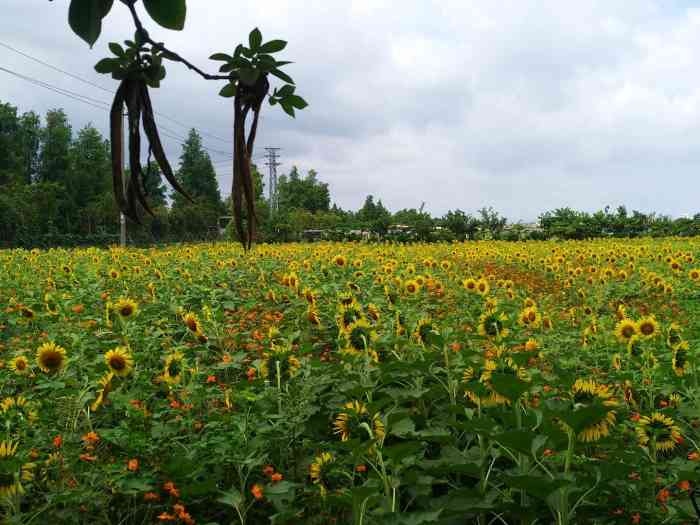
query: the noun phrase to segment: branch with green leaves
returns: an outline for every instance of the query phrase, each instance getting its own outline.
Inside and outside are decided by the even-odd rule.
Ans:
[[[209,74],[160,42],[153,40],[139,17],[136,7],[138,0],[119,0],[129,9],[135,28],[134,40],[124,40],[124,45],[114,42],[108,44],[113,56],[101,59],[94,68],[100,73],[108,74],[120,82],[110,113],[113,182],[115,197],[121,211],[135,222],[140,223],[137,202],[147,213],[151,213],[145,190],[148,173],[141,169],[141,125],[147,135],[149,156],[154,156],[167,180],[175,190],[190,198],[174,176],[161,143],[148,89],[160,87],[167,73],[164,60],[181,63],[207,80],[224,80],[228,83],[218,92],[222,97],[233,98],[234,116],[233,136],[234,152],[232,195],[234,221],[239,238],[247,250],[255,240],[256,224],[253,184],[250,166],[262,104],[266,97],[270,105],[278,105],[291,117],[308,105],[297,93],[293,79],[280,69],[291,62],[277,60],[273,55],[285,49],[287,42],[279,39],[264,42],[261,31],[256,28],[249,33],[248,46],[239,43],[232,54],[214,53],[209,59],[223,63],[219,68],[219,74]],[[73,31],[92,47],[100,36],[103,21],[114,5],[114,0],[71,0],[69,11],[69,24]],[[141,0],[150,18],[160,26],[172,30],[184,30],[187,12],[186,0]],[[130,179],[125,182],[121,159],[124,149],[122,116],[125,106],[128,115]],[[282,80],[283,84],[270,90],[269,76]]]

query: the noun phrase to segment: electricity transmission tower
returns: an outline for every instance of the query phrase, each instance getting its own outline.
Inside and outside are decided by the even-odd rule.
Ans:
[[[269,195],[270,213],[272,214],[277,211],[279,206],[277,188],[277,167],[281,164],[278,160],[278,151],[282,148],[276,147],[266,147],[266,160],[265,164],[269,169]]]

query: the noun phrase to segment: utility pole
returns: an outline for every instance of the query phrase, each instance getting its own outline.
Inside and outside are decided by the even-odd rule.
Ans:
[[[124,113],[122,117],[123,118],[122,129],[122,139],[121,158],[120,162],[124,168],[124,172],[122,178],[123,194],[126,194],[126,172],[125,155],[124,151],[125,147],[125,128],[127,123],[126,121],[127,113]],[[120,212],[120,245],[122,248],[126,247],[126,218],[123,212]]]
[[[277,167],[281,164],[278,160],[278,151],[282,148],[276,147],[265,147],[266,153],[266,161],[265,165],[269,167],[269,194],[270,214],[273,215],[278,209],[279,201],[278,203],[277,186]]]

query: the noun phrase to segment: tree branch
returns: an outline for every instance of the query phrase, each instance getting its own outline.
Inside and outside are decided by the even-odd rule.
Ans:
[[[189,68],[189,69],[194,71],[207,80],[226,80],[230,81],[232,79],[230,75],[214,75],[206,73],[202,70],[178,54],[166,48],[163,44],[153,41],[143,26],[134,7],[136,0],[121,0],[129,9],[138,32],[143,40],[155,48],[172,56],[177,61],[181,62]]]

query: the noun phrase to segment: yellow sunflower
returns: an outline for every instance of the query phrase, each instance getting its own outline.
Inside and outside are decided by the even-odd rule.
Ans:
[[[53,342],[48,342],[41,345],[36,352],[36,361],[41,370],[46,373],[54,373],[60,371],[66,363],[66,350]]]
[[[314,458],[314,460],[310,466],[310,477],[313,484],[318,485],[322,496],[325,496],[327,492],[329,483],[328,476],[328,472],[335,461],[334,456],[328,452],[324,452]]]
[[[687,370],[688,364],[688,354],[689,346],[686,341],[682,341],[673,349],[672,360],[672,365],[674,372],[676,376],[680,377],[684,376]]]
[[[691,269],[688,273],[689,279],[695,282],[700,282],[700,268],[693,268],[695,269]]]
[[[681,439],[680,429],[672,418],[659,412],[655,412],[648,416],[642,416],[639,420],[636,430],[639,440],[640,445],[647,447],[652,439],[655,444],[656,452],[667,453],[673,450]]]
[[[133,359],[127,347],[119,346],[114,349],[109,351],[105,355],[105,361],[111,372],[120,377],[125,377],[129,375],[133,368]]]
[[[537,328],[541,325],[542,317],[538,310],[535,306],[522,309],[518,316],[518,323],[519,325],[531,328]]]
[[[186,365],[185,356],[180,352],[177,351],[167,355],[164,366],[164,371],[162,377],[165,382],[172,385],[181,383],[182,375]]]
[[[466,279],[463,282],[463,287],[469,292],[476,293],[477,291],[477,280],[471,277]]]
[[[420,286],[418,282],[415,280],[407,280],[404,284],[404,290],[410,295],[414,295],[420,290]]]
[[[334,433],[340,435],[342,441],[347,441],[352,436],[362,435],[379,441],[383,439],[385,435],[385,427],[378,413],[370,414],[365,404],[359,401],[350,401],[343,406],[345,410],[337,415],[333,425],[334,429]]]
[[[22,396],[5,398],[0,404],[0,411],[6,420],[10,419],[15,423],[31,422],[37,419],[38,416],[35,404]]]
[[[497,310],[487,310],[480,315],[478,330],[479,335],[493,339],[506,337],[509,333],[509,329],[505,325],[509,318],[504,313]]]
[[[321,322],[318,310],[319,309],[315,308],[310,302],[307,312],[307,318],[311,325],[318,327],[321,325]]]
[[[94,412],[98,411],[101,406],[107,401],[107,398],[112,389],[112,380],[114,376],[113,372],[109,372],[102,377],[101,377],[98,383],[100,387],[95,400],[91,405],[91,410]]]
[[[417,323],[414,330],[413,335],[415,340],[420,344],[424,346],[428,342],[428,338],[431,333],[439,334],[439,331],[433,322],[430,318],[421,318]]]
[[[653,316],[647,316],[637,321],[637,326],[639,333],[643,338],[647,339],[651,339],[657,336],[660,331],[659,324]]]
[[[345,267],[347,264],[347,259],[345,256],[341,255],[337,255],[333,257],[332,262],[335,266],[341,267]]]
[[[617,337],[620,342],[624,343],[628,343],[632,338],[634,336],[639,334],[639,329],[638,325],[633,319],[626,318],[619,321],[616,325],[613,333]]]
[[[131,299],[127,298],[120,298],[113,306],[114,311],[116,311],[119,316],[124,319],[130,318],[136,314],[138,310],[138,306],[136,302]]]
[[[0,499],[9,498],[13,497],[24,492],[21,482],[22,479],[31,479],[31,470],[28,465],[24,466],[17,457],[18,442],[4,441],[0,443]]]
[[[605,414],[597,421],[589,423],[585,428],[578,433],[577,438],[579,441],[588,443],[597,441],[604,437],[608,436],[612,427],[616,421],[616,413],[613,409],[617,404],[607,386],[600,384],[593,380],[577,379],[571,388],[571,396],[574,406],[574,411],[591,406],[595,404],[599,404],[607,409]],[[562,425],[566,428],[566,423]]]
[[[22,355],[18,355],[13,358],[10,363],[10,367],[16,374],[20,375],[24,375],[30,372],[30,367],[29,362],[26,357]]]
[[[488,295],[490,288],[489,282],[485,279],[482,278],[477,282],[476,287],[476,291],[479,295],[484,296]]]

